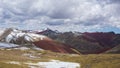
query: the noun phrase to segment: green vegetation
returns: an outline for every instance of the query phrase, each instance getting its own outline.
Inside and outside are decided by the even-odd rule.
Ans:
[[[0,68],[28,68],[28,65],[24,63],[30,62],[33,63],[48,61],[53,60],[51,59],[64,61],[71,62],[75,62],[80,63],[81,67],[82,68],[119,68],[120,66],[120,54],[93,54],[83,55],[69,54],[65,54],[55,53],[50,51],[46,51],[30,50],[17,50],[14,49],[10,50],[0,50]],[[6,63],[11,61],[15,61],[20,63],[20,65],[16,64],[15,64]],[[35,57],[30,57],[30,55],[34,56]]]

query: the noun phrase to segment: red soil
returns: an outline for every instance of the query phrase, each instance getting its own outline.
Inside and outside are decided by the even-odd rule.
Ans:
[[[54,52],[67,53],[77,53],[71,49],[72,47],[62,44],[58,43],[54,41],[44,40],[39,40],[41,41],[33,42],[35,45],[36,46],[46,50],[49,50]]]

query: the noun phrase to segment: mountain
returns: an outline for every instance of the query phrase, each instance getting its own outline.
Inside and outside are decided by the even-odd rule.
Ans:
[[[32,46],[36,46],[43,49],[52,51],[56,52],[65,53],[78,53],[74,51],[74,48],[68,45],[61,43],[57,43],[59,42],[55,41],[48,37],[44,35],[37,34],[24,31],[16,29],[14,29],[8,28],[10,29],[6,29],[2,31],[1,29],[2,32],[0,33],[2,42],[13,43],[14,44],[18,44],[22,46],[29,46],[27,47]]]
[[[119,45],[118,45],[115,47],[114,47],[111,49],[105,52],[108,53],[112,53],[117,54],[115,53],[120,54],[120,46],[119,42],[120,44],[120,34],[117,34],[115,38],[114,39],[114,44],[119,44]]]
[[[47,28],[47,29],[39,32],[39,31],[35,33],[38,34],[44,35],[49,37],[54,38],[58,35],[61,34],[61,33],[56,30],[57,31],[50,30],[52,29]]]
[[[47,32],[45,31],[42,32],[44,33],[39,33],[37,34],[42,34],[47,36],[55,40],[69,45],[73,47],[81,53],[86,54],[95,54],[104,53],[104,52],[113,48],[119,45],[120,43],[120,35],[118,34],[113,33],[115,32],[91,32],[93,33],[85,32],[84,33],[78,32],[62,32],[64,33],[57,32],[50,30],[50,35],[48,30]]]
[[[119,49],[120,41],[120,34],[116,34],[113,32],[84,32],[85,33],[77,32],[62,32],[54,31],[50,29],[48,29],[40,31],[24,30],[13,29],[9,28],[9,29],[0,30],[0,40],[3,42],[11,43],[16,44],[23,46],[31,47],[32,46],[36,46],[43,49],[52,51],[56,52],[65,53],[74,53],[81,54],[79,53],[86,54],[97,54],[106,52],[111,53],[114,51],[114,53],[119,53],[120,47]]]

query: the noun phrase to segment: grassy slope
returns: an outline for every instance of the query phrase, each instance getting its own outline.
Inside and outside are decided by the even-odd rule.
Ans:
[[[31,62],[36,63],[42,61],[48,61],[52,59],[60,60],[63,61],[76,62],[81,64],[81,68],[119,68],[120,66],[120,54],[98,54],[100,55],[96,54],[82,55],[76,55],[64,54],[56,53],[48,51],[44,51],[28,50],[23,51],[17,50],[0,50],[0,68],[28,68],[27,64],[24,63],[29,62]],[[9,64],[5,62],[9,62],[10,61],[16,61],[21,63],[21,65],[13,64]],[[23,56],[23,54],[33,54],[31,55],[38,57],[36,58],[31,58],[28,56]]]

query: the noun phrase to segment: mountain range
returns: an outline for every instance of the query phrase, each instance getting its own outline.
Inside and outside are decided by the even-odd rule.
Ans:
[[[64,32],[54,31],[50,29],[48,29],[40,31],[23,30],[14,29],[10,28],[7,29],[1,30],[0,31],[0,38],[1,42],[5,42],[15,44],[17,44],[21,46],[28,46],[26,47],[34,46],[47,50],[54,51],[52,52],[69,53],[86,54],[93,54],[110,53],[120,53],[120,34],[117,34],[113,32],[83,32],[85,33],[77,32]]]
[[[120,34],[117,34],[113,32],[83,32],[85,33],[77,32],[62,32],[54,31],[50,29],[47,29],[47,30],[40,32],[36,33],[39,34],[45,35],[53,39],[54,40],[58,41],[59,42],[67,44],[73,47],[78,51],[83,54],[96,54],[103,53],[107,51],[107,52],[110,51],[117,51],[113,53],[118,53],[118,52],[120,48]],[[115,49],[116,50],[114,50],[111,49]],[[118,48],[116,49],[114,48]]]

